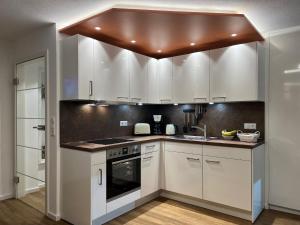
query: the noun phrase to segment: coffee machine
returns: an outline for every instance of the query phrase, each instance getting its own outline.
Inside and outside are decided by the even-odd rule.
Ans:
[[[159,135],[162,134],[161,125],[161,123],[162,115],[153,115],[154,123],[153,130],[153,134]]]

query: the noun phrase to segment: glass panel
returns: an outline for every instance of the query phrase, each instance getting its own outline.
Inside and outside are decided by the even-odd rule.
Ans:
[[[22,63],[17,65],[17,77],[19,81],[16,92],[16,127],[17,131],[16,144],[16,171],[19,178],[19,182],[17,185],[17,197],[21,200],[44,213],[45,211],[45,95],[44,97],[45,89],[45,58],[43,57]]]

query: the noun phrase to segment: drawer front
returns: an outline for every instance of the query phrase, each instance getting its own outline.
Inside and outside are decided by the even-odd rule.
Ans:
[[[203,199],[210,201],[237,208],[245,210],[251,211],[251,162],[249,161],[238,160],[213,157],[203,156]]]
[[[158,151],[160,150],[160,142],[151,142],[143,144],[141,146],[141,154],[146,154],[144,153]]]
[[[99,164],[106,163],[106,152],[104,149],[103,151],[94,153],[91,154],[91,164],[94,165]]]
[[[203,155],[208,156],[219,157],[233,159],[245,160],[250,161],[251,159],[251,149],[238,148],[228,147],[212,146],[204,145],[203,148]]]
[[[203,146],[200,144],[191,144],[187,143],[171,142],[166,141],[165,144],[165,151],[174,152],[185,153],[189,154],[193,154],[202,155],[202,150]]]

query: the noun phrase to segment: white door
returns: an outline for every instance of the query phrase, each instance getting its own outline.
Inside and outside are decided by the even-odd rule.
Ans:
[[[159,99],[160,103],[165,104],[172,103],[172,58],[166,58],[158,60],[158,79],[159,95]]]
[[[148,69],[149,57],[138,54],[133,52],[129,52],[128,57],[129,55],[129,59],[130,81],[130,101],[133,102],[137,102],[135,103],[141,102],[146,103],[147,101],[147,87]]]
[[[300,124],[300,60],[300,53],[299,49],[300,37],[300,31],[275,36],[270,38],[270,76],[269,105],[269,137],[268,141],[269,145],[270,169],[270,191],[269,198],[270,204],[296,210],[300,210],[300,148],[299,130]]]
[[[210,93],[211,101],[215,102],[222,101],[252,101],[258,99],[258,66],[257,49],[257,45],[254,41],[253,43],[243,44],[233,46],[219,49],[211,50],[210,53],[211,62],[210,67]]]
[[[219,158],[217,157],[203,156],[203,199],[209,201],[218,203],[226,205],[233,207],[250,211],[251,209],[251,185],[252,181],[251,176],[251,161],[231,159]]]
[[[19,183],[17,185],[17,198],[36,208],[43,213],[45,212],[45,151],[46,147],[45,142],[45,117],[46,81],[46,61],[44,56],[39,58],[24,62],[16,65],[16,80],[18,80],[18,84],[16,87],[16,175],[19,179]]]
[[[155,104],[159,103],[159,96],[158,77],[157,68],[158,64],[158,60],[153,58],[151,58],[149,59],[148,70],[148,95],[148,103],[155,103]]]
[[[174,102],[179,103],[193,103],[195,102],[200,103],[204,103],[209,101],[209,56],[208,52],[197,52],[191,54],[173,57],[173,80],[172,78],[173,88],[174,92],[173,93]]]
[[[165,151],[165,189],[169,191],[175,192],[177,193],[202,199],[202,155],[197,155],[177,152]]]

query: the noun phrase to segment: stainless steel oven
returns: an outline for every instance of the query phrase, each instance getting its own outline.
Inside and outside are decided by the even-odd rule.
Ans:
[[[110,201],[133,191],[140,189],[141,185],[141,145],[130,145],[125,147],[107,150],[107,201]]]

